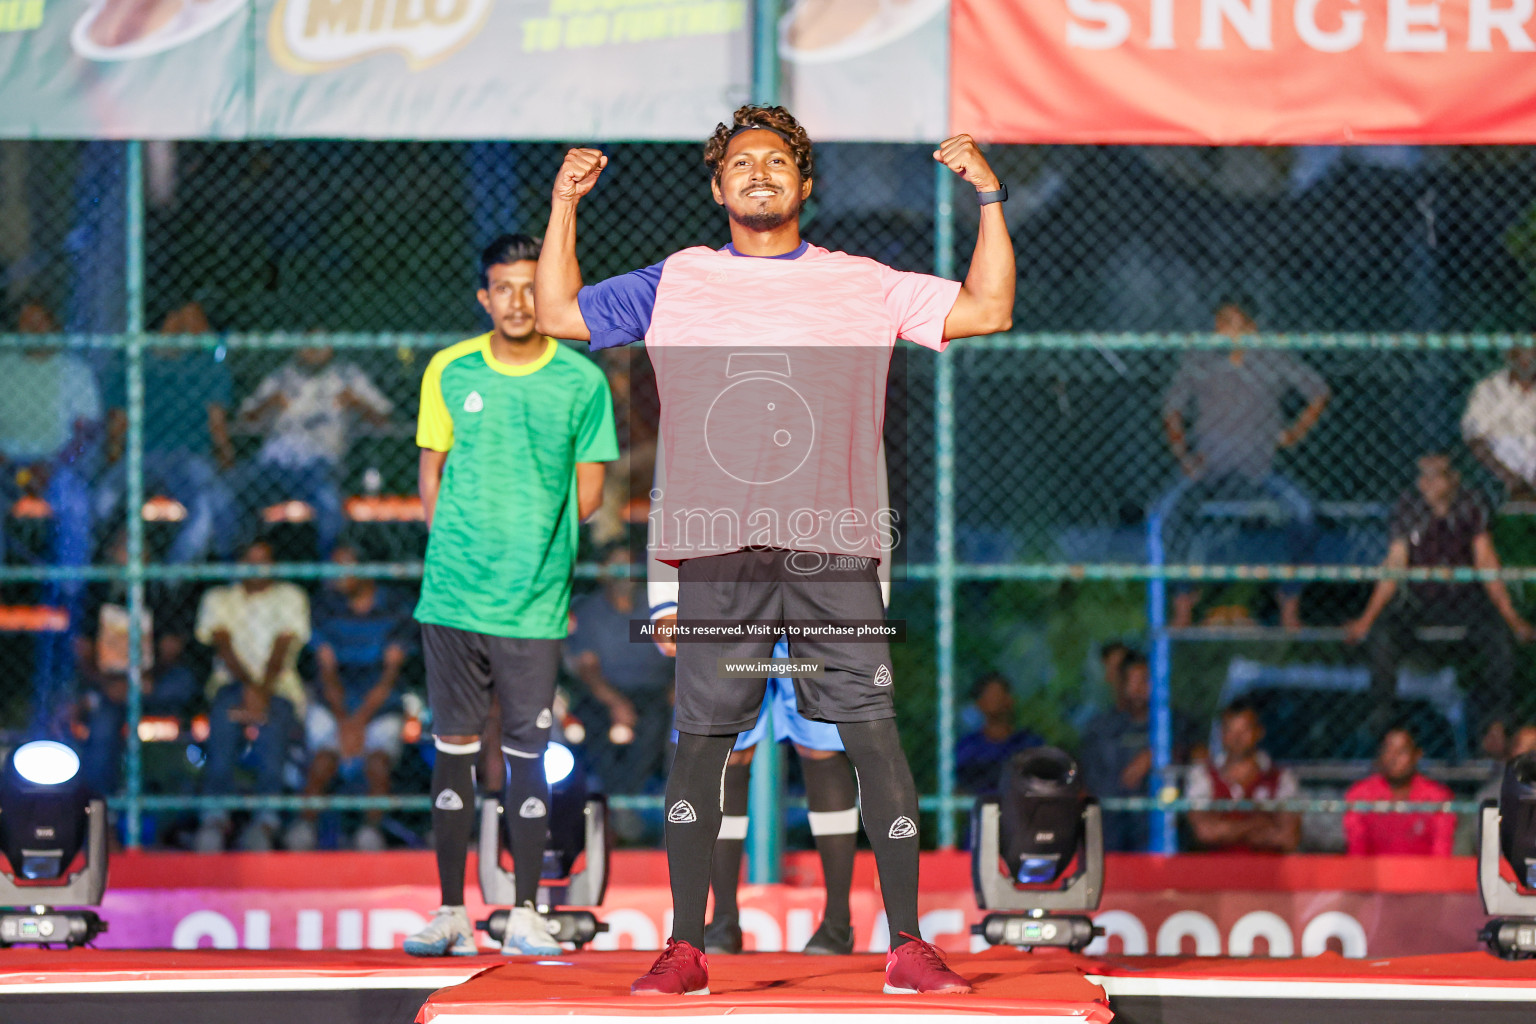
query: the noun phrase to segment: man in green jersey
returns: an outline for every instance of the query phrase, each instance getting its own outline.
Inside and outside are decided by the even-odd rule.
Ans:
[[[492,693],[499,699],[507,779],[504,797],[517,895],[502,948],[503,954],[555,954],[560,948],[534,905],[546,842],[549,790],[543,769],[561,641],[567,634],[571,575],[580,523],[600,505],[605,463],[618,457],[611,396],[603,373],[588,357],[538,333],[534,327],[533,280],[541,243],[524,235],[503,235],[482,253],[480,302],[492,319],[492,331],[436,353],[423,377],[418,429],[419,487],[429,531],[422,594],[415,616],[421,623],[435,746],[433,827],[443,904],[426,928],[405,940],[404,949],[415,955],[474,955],[477,950],[463,898],[467,850],[474,821],[474,772]]]

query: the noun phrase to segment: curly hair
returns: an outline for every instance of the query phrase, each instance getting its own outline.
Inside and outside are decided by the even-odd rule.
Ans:
[[[724,158],[731,139],[739,130],[746,128],[763,128],[774,132],[784,138],[796,162],[798,170],[803,180],[813,179],[814,164],[811,141],[806,131],[789,111],[781,106],[765,106],[748,104],[735,110],[731,124],[720,123],[705,144],[703,158],[712,178],[717,181],[721,174]]]

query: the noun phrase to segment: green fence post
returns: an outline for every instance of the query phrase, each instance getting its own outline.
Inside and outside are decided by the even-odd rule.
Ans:
[[[126,798],[128,846],[135,848],[141,844],[142,755],[139,728],[142,713],[142,620],[144,613],[144,538],[142,508],[144,499],[142,472],[144,396],[143,365],[144,297],[144,202],[142,144],[137,141],[126,142],[126,272],[127,390],[126,487],[128,608]]]
[[[937,358],[935,400],[936,564],[935,587],[936,647],[939,816],[939,846],[947,849],[956,846],[954,811],[955,713],[955,549],[954,412],[954,359],[958,357],[953,351]],[[937,276],[951,279],[955,273],[952,191],[953,174],[944,165],[935,163],[935,208],[934,266]]]
[[[762,741],[757,744],[753,762],[749,796],[748,879],[756,885],[780,881],[783,841],[782,796],[783,767],[780,746],[773,734],[770,722]],[[753,6],[753,101],[760,104],[777,104],[779,90],[777,31],[780,3],[776,0],[758,0]]]

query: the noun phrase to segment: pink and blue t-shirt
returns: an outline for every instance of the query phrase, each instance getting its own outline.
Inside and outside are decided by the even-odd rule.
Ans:
[[[656,373],[661,402],[660,436],[666,470],[664,516],[652,516],[652,542],[660,559],[670,562],[757,546],[880,558],[882,529],[897,528],[879,502],[879,458],[890,356],[898,336],[935,350],[944,349],[943,324],[959,292],[959,283],[928,275],[898,271],[868,259],[802,243],[795,251],[773,258],[745,258],[734,249],[686,248],[658,264],[583,288],[577,298],[595,350],[644,340]]]

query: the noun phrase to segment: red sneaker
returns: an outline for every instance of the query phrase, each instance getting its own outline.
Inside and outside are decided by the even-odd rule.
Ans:
[[[685,941],[670,939],[648,973],[635,981],[631,987],[631,995],[709,995],[707,957],[703,952]]]
[[[949,969],[940,950],[936,946],[901,932],[903,937],[913,940],[890,951],[887,962],[884,992],[888,994],[945,993],[952,994],[969,994],[972,990],[968,982]]]

